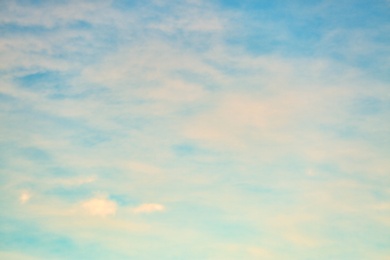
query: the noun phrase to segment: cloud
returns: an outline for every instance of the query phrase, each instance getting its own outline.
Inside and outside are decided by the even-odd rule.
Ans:
[[[311,236],[306,235],[301,232],[295,231],[288,231],[284,234],[283,234],[285,239],[295,244],[296,245],[304,247],[318,247],[321,245],[322,241],[317,241],[319,240]]]
[[[164,211],[165,209],[166,208],[162,205],[161,204],[147,203],[148,204],[143,204],[138,206],[138,207],[133,208],[133,212],[136,213],[150,213],[160,211]]]
[[[25,204],[25,203],[29,202],[30,198],[31,200],[32,194],[28,191],[22,191],[19,197],[19,200],[21,204]]]
[[[349,243],[340,240],[353,229],[342,229],[341,216],[362,233],[373,234],[369,239],[349,242],[355,245],[380,246],[382,225],[390,223],[384,217],[390,207],[385,203],[390,193],[384,193],[390,167],[388,160],[388,85],[360,65],[369,63],[357,58],[381,52],[381,58],[370,64],[375,70],[386,70],[388,62],[375,66],[386,59],[387,41],[374,43],[378,35],[387,35],[382,25],[366,29],[338,28],[337,22],[326,23],[341,15],[327,12],[319,18],[307,10],[301,0],[291,6],[261,3],[225,6],[205,1],[103,1],[93,2],[72,0],[55,3],[9,1],[1,6],[0,19],[3,33],[0,38],[1,72],[0,116],[2,123],[0,152],[4,169],[4,199],[11,207],[0,215],[36,224],[40,229],[65,235],[79,244],[96,244],[106,253],[123,252],[122,258],[195,258],[200,259],[216,257],[242,259],[272,258],[268,252],[278,252],[280,260],[306,253],[305,247],[321,247],[335,226],[340,228],[342,235],[330,237],[337,244]],[[165,205],[154,203],[134,205],[134,201],[154,202],[156,197],[175,208],[165,213],[177,221],[164,222],[166,218],[142,218],[135,214],[165,211]],[[371,108],[367,105],[357,110],[353,106],[367,96],[380,101],[375,113],[357,113]],[[34,147],[49,155],[46,159],[25,155],[24,147]],[[330,184],[342,179],[367,183],[368,187]],[[222,240],[238,245],[230,250],[214,249]],[[194,147],[194,152],[179,155],[174,149],[181,146]],[[88,195],[100,190],[107,191],[111,196]],[[313,29],[305,27],[308,17],[313,17]],[[351,245],[329,249],[333,253]],[[359,60],[359,64],[345,64],[346,56],[350,63]],[[47,252],[46,258],[61,257]],[[152,251],[163,255],[149,257]],[[16,207],[17,203],[29,205]],[[137,236],[128,235],[139,231]]]
[[[31,256],[31,255],[26,254],[18,252],[6,251],[1,251],[0,254],[0,259],[15,260],[37,260],[41,258]]]
[[[133,172],[140,173],[152,174],[158,174],[162,173],[162,170],[159,168],[152,165],[147,164],[138,162],[125,162],[124,164],[123,162],[123,167],[125,170],[129,170]]]
[[[79,186],[85,184],[91,183],[95,181],[96,181],[97,178],[95,176],[92,176],[88,177],[82,177],[65,179],[53,180],[53,184],[57,184],[65,186]]]
[[[115,215],[117,210],[117,206],[116,202],[103,197],[102,198],[98,197],[97,198],[93,198],[82,203],[81,205],[84,210],[89,214],[95,216],[99,216],[104,217],[112,215]]]

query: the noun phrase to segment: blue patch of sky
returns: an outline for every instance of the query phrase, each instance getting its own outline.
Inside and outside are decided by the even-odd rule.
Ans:
[[[338,176],[341,177],[339,174],[341,173],[340,170],[339,166],[337,164],[330,162],[314,162],[313,165],[314,170],[318,169],[320,173],[324,173],[329,176],[336,177]]]
[[[385,106],[382,101],[378,102],[381,104],[376,104],[376,101],[371,105],[371,98],[356,99],[348,109],[348,112],[353,116],[348,119],[350,120],[345,120],[341,123],[335,124],[321,125],[317,131],[335,140],[346,142],[358,141],[361,145],[367,145],[370,147],[376,147],[376,149],[381,149],[386,142],[390,142],[390,138],[386,138],[387,136],[386,120],[381,119],[385,114]],[[371,126],[371,131],[370,129],[366,126]]]
[[[26,7],[30,8],[34,8],[38,9],[43,7],[46,6],[55,6],[57,5],[62,6],[66,6],[66,4],[69,4],[73,1],[69,0],[54,0],[50,1],[40,0],[14,0],[13,2],[17,3],[17,5]]]
[[[93,148],[98,145],[108,142],[113,138],[110,137],[114,134],[111,132],[110,134],[102,131],[95,130],[91,128],[87,128],[80,131],[76,134],[69,137],[69,140],[75,144],[76,144],[83,147],[89,148]]]
[[[165,163],[165,167],[173,169],[181,169],[184,175],[186,172],[191,173],[192,176],[197,177],[195,176],[203,177],[207,176],[214,179],[218,179],[218,184],[227,184],[236,182],[240,177],[238,168],[240,167],[229,157],[224,157],[220,153],[216,152],[214,153],[206,153],[204,154],[200,153],[196,155],[190,156],[181,156],[176,160]],[[202,184],[205,186],[216,184],[212,182],[208,184]],[[198,186],[194,186],[195,190],[199,188]]]
[[[48,174],[49,175],[50,175],[62,178],[67,177],[75,177],[79,175],[77,174],[84,173],[85,173],[85,170],[80,168],[74,169],[71,167],[67,166],[63,166],[55,165],[54,163],[54,165],[46,167],[45,170]]]
[[[16,0],[17,3],[22,6],[39,7],[40,7],[44,4],[46,4],[46,1],[40,0]],[[54,2],[59,2],[59,0],[56,0],[52,2],[56,3]],[[63,0],[62,2],[64,2]]]
[[[0,32],[1,38],[20,36],[32,36],[30,35],[45,37],[50,32],[55,32],[55,29],[51,28],[47,28],[43,26],[37,25],[22,25],[10,23],[4,23],[0,25]]]
[[[387,134],[387,127],[388,123],[385,119],[390,110],[390,103],[380,97],[367,95],[353,99],[347,106],[347,110],[351,116],[348,120],[338,124],[322,125],[320,131],[331,136],[339,139],[348,141],[357,140],[362,143],[373,145],[378,149],[383,146],[383,144],[390,141],[390,139],[386,138]],[[372,130],[367,131],[369,126]]]
[[[333,126],[333,128],[329,130],[337,132],[336,133],[336,136],[341,139],[344,140],[358,139],[361,138],[362,134],[356,126],[348,126],[342,125],[344,126],[339,125],[341,126]]]
[[[327,238],[335,243],[342,243],[343,247],[342,253],[351,257],[357,257],[354,259],[359,259],[360,251],[355,248],[360,248],[365,251],[379,250],[378,245],[385,244],[390,242],[390,237],[386,234],[389,232],[376,222],[367,220],[358,215],[350,214],[346,214],[343,212],[335,212],[326,216],[327,220],[323,227],[322,231]],[[359,229],[354,228],[359,225]]]
[[[254,227],[244,223],[239,223],[227,222],[222,219],[214,222],[215,223],[209,223],[208,221],[204,222],[207,223],[205,229],[209,236],[213,236],[217,238],[219,242],[226,243],[234,243],[238,241],[241,243],[251,243],[255,239],[259,237],[259,233]]]
[[[94,28],[93,24],[90,23],[86,21],[81,20],[77,20],[72,22],[67,26],[69,29],[80,30],[90,30]]]
[[[195,72],[189,70],[179,69],[171,73],[172,77],[176,78],[197,84],[208,90],[214,90],[218,87],[211,76],[204,73]]]
[[[224,74],[231,75],[244,76],[248,76],[253,75],[254,72],[257,72],[253,69],[249,68],[243,68],[238,65],[234,64],[233,62],[231,63],[221,63],[220,61],[216,60],[206,60],[205,63],[209,65],[218,70]]]
[[[44,162],[51,161],[52,159],[50,155],[42,149],[34,147],[27,147],[21,149],[21,152],[24,157],[30,160],[37,162]]]
[[[61,93],[57,93],[49,94],[48,93],[47,98],[54,100],[60,100],[73,99],[81,100],[86,98],[91,94],[87,92],[82,92],[84,93],[71,94]]]
[[[0,31],[1,38],[17,38],[34,37],[39,41],[42,39],[53,39],[49,41],[46,40],[42,42],[48,48],[36,49],[31,49],[28,54],[35,55],[42,55],[42,57],[58,59],[71,62],[76,67],[81,64],[89,64],[95,62],[109,53],[116,50],[122,41],[119,39],[123,38],[116,27],[102,24],[93,24],[80,20],[76,20],[64,25],[59,25],[49,28],[39,25],[32,25],[28,26],[15,24],[1,24]],[[63,37],[57,37],[63,33]],[[74,33],[69,34],[69,30]],[[72,49],[67,47],[72,45]]]
[[[55,197],[59,198],[64,201],[66,201],[72,203],[78,203],[79,201],[86,200],[96,195],[96,188],[93,184],[89,183],[85,184],[83,184],[75,186],[60,186],[53,188],[51,188],[43,192],[45,196],[46,195],[50,197]]]
[[[62,58],[65,60],[70,60],[74,63],[76,61],[84,61],[81,58],[88,60],[87,58],[92,58],[93,55],[98,56],[96,52],[99,51],[102,53],[102,49],[108,49],[113,47],[113,39],[112,30],[106,30],[109,35],[102,39],[102,34],[105,35],[101,31],[95,33],[96,39],[91,41],[87,40],[86,36],[82,34],[70,36],[66,36],[59,42],[56,40],[42,42],[50,48],[49,52],[47,48],[40,49],[31,49],[29,54],[39,54],[47,57],[58,58]],[[34,37],[38,40],[43,39],[49,39],[52,37],[56,38],[56,33],[67,30],[76,31],[84,31],[84,33],[94,33],[92,25],[84,21],[74,21],[67,25],[63,26],[56,26],[52,28],[48,28],[40,25],[33,25],[29,26],[16,24],[2,24],[0,27],[0,33],[2,38],[17,38]],[[64,46],[74,46],[72,49],[64,48]],[[108,43],[104,44],[104,40],[108,41]]]
[[[113,200],[120,206],[125,206],[123,207],[130,206],[135,206],[139,205],[141,201],[128,195],[129,194],[123,194],[112,192],[114,193],[110,194],[109,199]]]
[[[90,147],[109,140],[111,135],[102,130],[97,129],[80,119],[56,116],[35,111],[19,111],[20,115],[24,126],[28,126],[31,133],[36,133],[42,135],[49,133],[48,138],[55,136],[59,134],[67,139],[74,144],[86,147]]]
[[[269,9],[274,8],[281,4],[283,2],[279,1],[258,0],[220,0],[216,2],[218,3],[225,8],[230,8],[236,10],[238,9],[241,10],[251,11],[259,9]]]
[[[5,103],[14,104],[14,102],[18,99],[14,97],[3,93],[0,93],[0,106],[4,104]]]
[[[322,15],[328,17],[328,22],[346,28],[354,29],[359,28],[367,28],[378,29],[375,27],[385,25],[390,21],[390,17],[388,16],[389,10],[389,6],[387,1],[383,0],[365,1],[367,0],[346,0],[342,1],[335,1],[328,5],[327,5],[325,11]]]
[[[140,5],[142,2],[135,0],[113,0],[111,4],[112,7],[119,10],[124,11],[132,10]]]
[[[117,50],[117,34],[107,27],[107,33],[101,32],[101,36],[97,32],[93,40],[88,40],[81,36],[75,36],[71,38],[66,39],[62,42],[59,42],[52,45],[52,52],[49,56],[55,59],[71,62],[77,68],[81,65],[93,64],[95,62],[99,61],[103,57],[113,51]],[[75,47],[70,49],[62,47],[65,45]]]
[[[249,183],[250,182],[243,183],[245,182],[239,183],[238,182],[235,186],[241,190],[251,193],[255,193],[259,195],[263,195],[270,194],[273,196],[274,196],[277,194],[278,190],[262,183],[256,183],[256,181],[252,181]]]
[[[5,167],[10,166],[9,162],[16,158],[22,158],[33,162],[40,163],[45,163],[53,161],[50,154],[43,150],[36,147],[30,147],[22,146],[14,142],[7,141],[0,143],[0,156]]]
[[[181,117],[183,118],[187,118],[193,116],[195,116],[200,113],[204,111],[209,107],[210,107],[210,104],[205,104],[200,102],[198,103],[189,103],[182,106],[176,111],[175,110],[176,115]]]
[[[152,120],[145,117],[135,116],[134,115],[122,114],[123,115],[118,115],[110,119],[114,122],[119,126],[123,127],[128,131],[139,131],[147,129],[151,121]],[[122,133],[123,134],[120,134],[121,137],[128,137],[129,133],[127,132],[126,134]],[[119,137],[119,132],[118,134],[117,132],[117,137]],[[139,103],[143,103],[142,101]]]
[[[63,75],[62,73],[55,71],[43,71],[39,72],[30,74],[18,77],[15,80],[19,86],[23,88],[34,92],[39,91],[52,91],[57,92],[67,88],[68,87],[66,83],[67,79],[68,79],[67,75]]]
[[[101,244],[97,244],[91,241],[85,241],[81,243],[74,241],[65,234],[49,232],[46,229],[44,230],[33,223],[15,219],[11,219],[0,217],[2,225],[0,227],[0,249],[8,252],[10,251],[19,252],[29,256],[36,257],[43,259],[113,259],[126,259],[126,256],[118,252],[111,251]]]
[[[370,193],[375,199],[377,201],[380,203],[385,203],[389,201],[390,199],[390,194],[387,194],[389,193],[385,191],[387,190],[382,188],[386,186],[385,184],[380,185],[382,186],[373,185],[374,188]]]
[[[382,25],[390,21],[388,14],[389,10],[387,1],[381,0],[377,1],[355,0],[334,1],[310,0],[303,0],[290,2],[282,1],[261,1],[245,0],[241,1],[235,0],[220,0],[222,7],[231,8],[243,11],[249,15],[253,19],[263,20],[262,19],[273,21],[289,21],[291,26],[298,22],[308,22],[312,19],[319,19],[332,27],[358,28]],[[312,25],[317,28],[317,23]]]
[[[360,115],[363,116],[374,116],[382,113],[383,101],[376,97],[372,97],[366,96],[368,97],[364,97],[356,99],[353,106],[353,110],[354,114]]]
[[[18,220],[12,219],[1,218],[0,235],[0,248],[2,249],[19,251],[38,256],[43,252],[46,254],[53,256],[59,254],[62,256],[66,256],[70,253],[74,252],[76,246],[72,240],[64,236],[58,234],[48,233],[47,231],[43,231],[38,227],[32,223],[29,223]]]
[[[5,169],[9,168],[9,166],[5,157],[4,155],[3,157],[1,150],[0,153],[0,169]],[[6,177],[4,175],[0,175],[0,176],[2,179]],[[1,146],[1,142],[0,144]]]
[[[95,171],[89,167],[88,166],[82,167],[73,167],[68,165],[64,165],[61,161],[55,160],[54,159],[51,163],[41,164],[36,163],[36,164],[32,165],[34,166],[34,170],[33,172],[42,178],[47,178],[55,180],[58,178],[59,179],[77,178],[81,176],[88,176],[95,175]],[[37,185],[39,184],[38,182]]]
[[[121,169],[110,166],[94,166],[89,169],[99,176],[101,177],[99,178],[103,181],[111,182],[116,181],[120,182],[123,181],[123,170]],[[131,178],[129,178],[129,182],[131,182]],[[136,178],[135,174],[134,177]]]
[[[200,149],[195,146],[191,144],[180,144],[173,146],[173,148],[172,148],[174,152],[177,156],[188,156],[195,155],[195,154],[200,152]]]
[[[249,52],[256,55],[274,53],[281,54],[286,57],[293,56],[311,56],[331,58],[340,61],[349,63],[359,67],[371,69],[373,73],[378,73],[378,67],[384,77],[386,69],[381,70],[378,61],[381,50],[371,50],[369,54],[349,52],[354,41],[349,38],[354,36],[354,32],[369,30],[370,34],[364,36],[367,42],[386,46],[388,39],[384,35],[389,35],[386,25],[390,22],[388,4],[383,1],[340,1],[328,2],[316,1],[308,5],[305,0],[291,3],[254,1],[228,1],[226,6],[232,5],[236,9],[242,10],[245,14],[240,23],[243,27],[236,31],[240,36],[232,34],[232,38],[228,38],[228,43],[239,46],[243,46]],[[338,30],[342,34],[335,38],[327,38],[327,34]],[[371,34],[381,35],[383,39],[379,39]],[[312,12],[308,11],[313,8]]]
[[[43,112],[34,111],[34,108],[28,107],[14,112],[14,116],[18,118],[18,120],[15,125],[19,124],[19,127],[28,127],[30,133],[36,133],[45,134],[50,132],[50,135],[54,135],[66,132],[76,132],[80,129],[83,129],[83,123],[78,120],[72,118],[68,118],[42,113]]]
[[[228,40],[229,42],[239,46],[244,46],[246,50],[252,53],[257,54],[280,52],[284,50],[289,53],[298,53],[302,54],[302,51],[307,51],[309,46],[305,46],[313,39],[318,38],[320,25],[322,25],[321,20],[314,17],[312,21],[308,21],[308,18],[303,16],[297,17],[293,17],[294,13],[289,10],[289,5],[285,4],[281,4],[276,1],[262,1],[258,2],[246,1],[239,4],[235,1],[234,5],[238,5],[238,8],[244,11],[242,20],[240,20],[242,28],[237,31],[239,37],[234,36]],[[299,45],[305,45],[304,47]]]

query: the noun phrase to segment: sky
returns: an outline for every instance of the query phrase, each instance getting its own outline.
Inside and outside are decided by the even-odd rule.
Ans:
[[[36,0],[3,0],[0,6],[0,258],[15,260],[56,259],[266,259],[390,259],[390,0],[208,0],[109,0],[105,1],[73,0],[44,1]]]

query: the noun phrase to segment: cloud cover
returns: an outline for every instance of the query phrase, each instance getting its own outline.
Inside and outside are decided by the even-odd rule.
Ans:
[[[326,259],[333,258],[388,259],[389,201],[390,110],[389,81],[389,6],[387,1],[296,1],[289,3],[278,1],[119,1],[8,1],[0,4],[1,125],[0,130],[1,207],[9,209],[0,214],[1,236],[4,242],[0,254],[10,257],[72,259],[86,258],[103,259],[151,258],[220,259]]]

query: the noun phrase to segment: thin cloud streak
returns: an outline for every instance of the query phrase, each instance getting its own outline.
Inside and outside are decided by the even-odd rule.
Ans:
[[[154,1],[136,2],[120,1],[64,1],[47,3],[10,1],[0,7],[0,79],[0,138],[1,204],[6,210],[0,214],[0,228],[5,241],[0,256],[45,259],[115,258],[188,259],[306,259],[384,259],[390,255],[380,246],[388,242],[389,158],[389,80],[387,75],[389,51],[386,1],[376,0],[367,4],[348,1],[274,3],[243,1]]]
[[[160,204],[151,203],[147,203],[138,206],[133,209],[133,212],[136,213],[150,213],[154,212],[163,211],[165,210],[165,207],[164,206]]]

